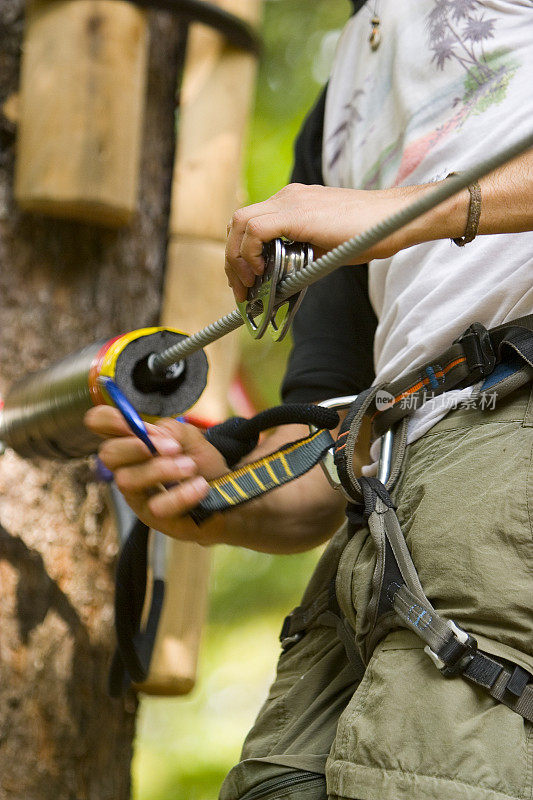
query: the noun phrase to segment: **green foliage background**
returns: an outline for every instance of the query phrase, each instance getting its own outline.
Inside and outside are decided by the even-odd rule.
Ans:
[[[297,603],[317,557],[317,552],[288,556],[270,556],[243,549],[219,547],[213,549],[213,568],[209,618],[202,649],[198,684],[192,695],[182,698],[144,698],[141,704],[133,777],[135,800],[215,800],[224,775],[238,759],[243,738],[268,690],[279,650],[278,633],[284,616]],[[326,80],[338,34],[349,13],[348,0],[265,0],[263,34],[266,48],[259,69],[255,109],[250,127],[245,168],[248,202],[257,202],[274,193],[288,181],[292,159],[292,143],[306,113]],[[287,347],[263,345],[245,338],[243,342],[247,379],[257,389],[254,393],[264,405],[276,403]]]

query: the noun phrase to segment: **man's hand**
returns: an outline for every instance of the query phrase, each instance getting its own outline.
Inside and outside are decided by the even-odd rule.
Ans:
[[[262,251],[263,244],[278,237],[311,243],[317,257],[366,230],[409,204],[437,184],[426,184],[375,190],[363,190],[290,184],[263,202],[242,208],[235,212],[228,227],[225,268],[229,283],[238,302],[246,300],[247,290],[264,270]],[[482,207],[478,234],[514,233],[533,230],[533,148],[481,179]],[[465,189],[403,227],[360,256],[360,263],[392,256],[401,250],[424,242],[464,236],[470,200],[469,190]]]
[[[197,527],[187,515],[208,493],[207,481],[229,471],[225,460],[196,428],[171,420],[162,420],[156,425],[147,425],[148,432],[159,454],[155,458],[140,440],[133,435],[118,411],[110,406],[99,406],[87,412],[85,422],[89,429],[105,438],[99,452],[102,461],[114,474],[117,485],[138,517],[151,527],[174,538],[197,542],[203,545],[224,543],[270,553],[293,553],[307,550],[326,540],[343,521],[344,498],[330,487],[318,465],[296,480],[223,514],[215,514]],[[253,461],[307,434],[309,429],[303,425],[292,424],[280,427],[259,444],[246,460]],[[165,489],[163,484],[176,484]]]
[[[146,524],[175,538],[198,541],[202,544],[214,544],[213,531],[216,527],[207,523],[199,529],[187,515],[209,492],[208,480],[227,472],[227,464],[221,455],[194,426],[167,419],[161,420],[157,425],[147,424],[148,433],[159,454],[155,458],[143,442],[133,435],[118,410],[102,405],[88,411],[84,421],[90,430],[106,438],[99,450],[99,456],[107,468],[114,472],[116,484],[133,510]]]
[[[264,267],[262,252],[264,243],[281,236],[297,241],[308,242],[314,247],[315,255],[319,256],[377,223],[413,200],[415,194],[428,190],[427,185],[374,191],[367,191],[298,184],[290,184],[265,201],[242,208],[235,212],[229,225],[226,249],[226,274],[237,301],[245,301],[248,288],[254,284],[256,276],[262,274]],[[418,241],[417,227],[413,224],[386,239],[361,257],[361,264],[373,258],[385,258]]]

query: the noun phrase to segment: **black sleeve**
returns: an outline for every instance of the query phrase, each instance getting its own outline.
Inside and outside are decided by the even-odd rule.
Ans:
[[[368,270],[366,266],[347,266],[339,269],[309,287],[293,323],[293,344],[281,390],[283,402],[308,402],[357,393],[371,384],[374,377],[373,360],[373,340],[377,321],[368,296]],[[309,184],[323,184],[321,162],[323,121],[326,87],[302,126],[295,145],[295,158],[291,181]]]

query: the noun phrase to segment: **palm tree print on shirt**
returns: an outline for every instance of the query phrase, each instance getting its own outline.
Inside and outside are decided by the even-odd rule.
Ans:
[[[478,0],[436,0],[435,8],[428,15],[427,26],[429,45],[433,53],[432,60],[440,70],[444,70],[446,63],[453,60],[461,64],[466,73],[464,88],[466,92],[462,98],[456,98],[456,103],[463,101],[466,105],[475,98],[475,108],[470,110],[481,112],[491,104],[499,102],[503,99],[508,84],[518,65],[517,63],[507,63],[505,58],[510,51],[500,49],[487,54],[484,45],[494,38],[496,19],[487,19]]]
[[[441,71],[448,60],[455,59],[468,70],[474,67],[487,77],[490,73],[490,69],[486,64],[486,56],[483,46],[484,41],[494,38],[495,19],[485,19],[483,13],[476,9],[477,0],[437,0],[435,7],[429,14],[427,24],[430,47],[434,51],[433,60]],[[458,29],[458,25],[462,25],[462,30]],[[479,15],[475,16],[477,10]]]
[[[427,18],[427,31],[429,47],[433,54],[431,61],[438,70],[445,71],[448,62],[459,64],[464,69],[463,94],[454,98],[452,105],[453,113],[437,128],[405,147],[394,185],[398,185],[406,180],[438,142],[462,126],[470,115],[484,113],[491,105],[500,103],[505,97],[508,85],[519,65],[517,61],[512,59],[508,49],[497,49],[487,52],[486,46],[495,36],[496,18],[486,18],[485,10],[479,0],[435,0],[434,6]]]
[[[483,113],[490,106],[501,102],[505,97],[508,85],[519,65],[511,56],[511,51],[506,49],[488,50],[488,44],[494,39],[497,20],[486,16],[485,9],[479,0],[434,0],[434,4],[426,19],[427,41],[431,56],[430,63],[435,70],[444,71],[453,64],[459,64],[464,72],[461,94],[450,102],[450,114],[437,128],[406,144],[409,133],[404,131],[382,151],[377,159],[366,172],[361,182],[361,188],[372,189],[382,185],[384,170],[402,157],[393,185],[398,185],[405,181],[437,144],[463,124],[470,115]],[[332,145],[327,165],[330,170],[338,162],[349,143],[354,126],[362,122],[363,118],[357,106],[365,92],[357,88],[345,106],[342,119],[327,141]]]

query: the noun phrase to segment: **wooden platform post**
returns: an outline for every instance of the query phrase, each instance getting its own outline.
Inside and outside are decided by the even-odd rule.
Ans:
[[[15,185],[15,197],[22,210],[114,226],[128,223],[136,209],[142,132],[144,115],[148,33],[146,14],[131,3],[105,0],[28,0],[20,86],[20,110]]]
[[[200,25],[191,25],[181,95],[177,151],[174,172],[170,230],[162,322],[192,333],[233,308],[235,303],[223,270],[226,226],[233,212],[242,203],[241,174],[243,144],[255,80],[256,57],[228,46],[224,38],[215,31]],[[199,546],[172,540],[166,600],[145,690],[163,693],[184,693],[194,685],[201,630],[207,606],[208,551]],[[227,396],[238,358],[238,338],[227,337],[208,348],[210,372],[207,388],[193,412],[217,422],[227,415]],[[218,4],[254,23],[259,21],[261,0],[219,0]]]

